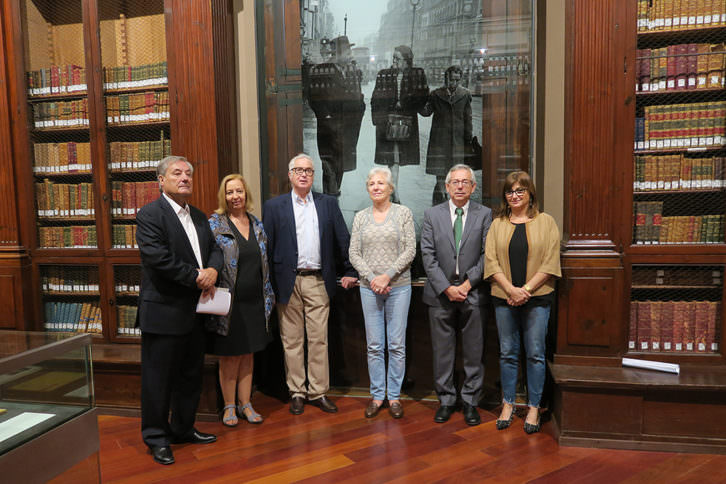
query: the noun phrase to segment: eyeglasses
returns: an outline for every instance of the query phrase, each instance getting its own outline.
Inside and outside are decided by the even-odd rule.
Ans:
[[[457,180],[450,180],[449,183],[450,185],[457,186],[467,187],[473,185],[473,181],[472,180],[464,179],[460,180],[456,179]]]
[[[299,176],[303,174],[307,175],[308,176],[312,176],[314,173],[314,169],[310,168],[304,168],[296,167],[289,170],[291,171],[295,174]]]
[[[527,189],[523,188],[519,188],[515,190],[509,190],[505,191],[505,193],[506,197],[510,198],[514,196],[515,194],[519,197],[523,197],[527,192]]]

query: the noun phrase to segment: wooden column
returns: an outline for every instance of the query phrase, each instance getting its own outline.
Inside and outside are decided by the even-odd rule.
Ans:
[[[630,212],[627,193],[628,185],[623,168],[632,157],[632,146],[634,66],[635,2],[569,0],[566,7],[566,29],[565,198],[563,276],[560,286],[556,361],[586,360],[593,356],[616,356],[624,350],[625,338],[623,331],[627,310],[622,259],[623,246],[629,241]]]

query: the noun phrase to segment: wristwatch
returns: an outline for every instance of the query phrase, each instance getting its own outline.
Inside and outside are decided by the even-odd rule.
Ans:
[[[532,288],[527,284],[526,283],[523,287],[526,291],[530,293],[532,292]]]

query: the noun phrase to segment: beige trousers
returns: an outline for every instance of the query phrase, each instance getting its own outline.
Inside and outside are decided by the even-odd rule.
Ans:
[[[297,275],[292,294],[287,304],[277,304],[281,336],[284,352],[287,385],[292,397],[306,397],[311,400],[324,396],[329,388],[329,371],[327,329],[328,328],[329,300],[322,276],[318,275]],[[307,367],[306,365],[304,343],[307,334]],[[306,366],[308,384],[306,388]]]

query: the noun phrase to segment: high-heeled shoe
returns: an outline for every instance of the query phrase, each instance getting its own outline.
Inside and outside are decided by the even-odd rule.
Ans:
[[[236,406],[233,404],[225,405],[223,409],[222,416],[223,416],[222,421],[223,425],[230,427],[236,427],[238,424],[238,420],[237,416],[234,411],[228,416],[224,416],[228,409],[235,410]]]
[[[496,422],[496,426],[497,430],[503,430],[507,428],[512,424],[514,416],[515,416],[515,411],[513,407],[509,419],[505,420],[501,419],[497,419]]]
[[[542,416],[538,415],[537,422],[536,424],[531,424],[525,421],[524,424],[524,430],[527,434],[531,434],[539,432],[541,427],[541,417]]]
[[[249,423],[254,424],[260,424],[265,420],[262,416],[255,411],[251,405],[251,401],[246,404],[242,405],[237,405],[237,411],[240,417],[244,417]],[[248,415],[244,412],[245,408],[250,410],[250,415]]]

